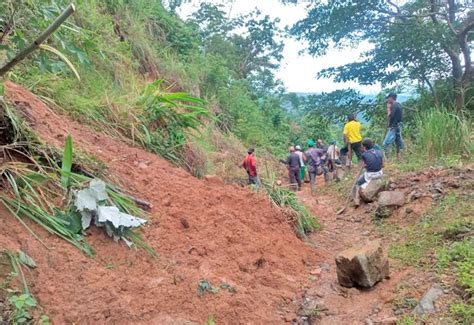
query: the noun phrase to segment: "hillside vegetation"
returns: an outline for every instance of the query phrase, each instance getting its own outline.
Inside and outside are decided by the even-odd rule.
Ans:
[[[282,59],[283,39],[285,34],[278,19],[274,20],[258,11],[230,19],[222,6],[205,3],[185,22],[158,1],[140,1],[111,0],[103,1],[84,0],[77,2],[77,12],[48,40],[48,44],[71,62],[81,79],[77,80],[70,67],[57,54],[41,50],[8,74],[9,78],[25,85],[55,107],[114,136],[125,138],[163,156],[199,176],[213,172],[230,179],[238,176],[235,166],[247,146],[257,146],[261,156],[282,155],[288,145],[318,138],[342,140],[335,123],[344,121],[348,111],[362,114],[372,123],[366,134],[381,142],[384,131],[384,107],[383,94],[370,102],[353,90],[344,90],[331,93],[302,97],[285,93],[281,83],[273,76]],[[4,26],[1,42],[4,62],[30,42],[55,18],[69,2],[65,1],[4,1],[0,6],[0,16]],[[420,95],[407,103],[406,127],[414,132],[408,132],[410,138],[420,141],[416,134],[416,111],[422,114],[437,104],[447,105],[449,113],[449,89],[443,87],[439,81],[438,97],[447,99],[441,103],[430,100],[424,87],[416,88]],[[452,149],[455,154],[467,154],[466,145],[461,144]],[[289,112],[285,109],[289,104],[292,108]]]

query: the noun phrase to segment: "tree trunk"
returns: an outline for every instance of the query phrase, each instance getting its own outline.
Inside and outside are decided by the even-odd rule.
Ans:
[[[464,94],[463,75],[463,69],[461,63],[460,57],[455,51],[449,50],[447,52],[450,57],[452,65],[453,88],[453,92],[455,97],[455,106],[456,112],[459,116],[463,116],[463,110],[465,102]]]
[[[437,107],[441,106],[440,105],[438,94],[436,89],[435,86],[427,77],[424,76],[422,77],[424,81],[428,86],[432,94],[434,101],[435,106]]]
[[[462,81],[456,80],[454,80],[454,84],[455,104],[456,112],[458,116],[462,117],[463,115],[464,104],[465,102],[464,89]]]

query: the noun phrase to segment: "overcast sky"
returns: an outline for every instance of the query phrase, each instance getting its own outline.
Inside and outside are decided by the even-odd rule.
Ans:
[[[359,54],[363,51],[369,49],[369,44],[364,44],[357,49],[337,50],[330,50],[326,56],[315,58],[307,54],[298,55],[298,53],[305,48],[305,44],[292,39],[285,39],[284,57],[281,66],[276,76],[283,81],[288,91],[293,92],[326,92],[349,87],[357,89],[366,94],[374,94],[380,92],[380,85],[366,86],[361,86],[354,82],[344,83],[336,83],[329,79],[316,79],[317,73],[325,68],[337,66],[355,61],[359,58]],[[284,5],[278,0],[213,0],[206,2],[220,3],[225,5],[231,17],[235,17],[239,15],[247,13],[257,8],[264,14],[268,14],[272,18],[280,18],[281,22],[281,27],[290,26],[306,16],[306,7],[308,2],[302,2],[297,5],[288,4]],[[199,8],[199,4],[203,1],[194,0],[183,4],[178,12],[183,19]]]

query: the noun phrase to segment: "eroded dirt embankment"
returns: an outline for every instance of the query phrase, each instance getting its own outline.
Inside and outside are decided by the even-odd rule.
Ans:
[[[37,262],[38,268],[27,275],[33,294],[55,324],[73,323],[78,324],[174,324],[195,322],[201,324],[212,314],[218,324],[239,324],[246,323],[261,324],[282,323],[295,308],[293,301],[301,296],[302,290],[308,285],[307,276],[318,260],[318,251],[297,239],[281,212],[273,207],[265,197],[236,186],[223,185],[217,182],[198,180],[155,155],[113,139],[60,115],[56,114],[34,95],[20,86],[6,82],[6,97],[13,106],[20,104],[28,107],[29,121],[41,140],[48,145],[62,147],[67,133],[72,134],[75,148],[94,156],[107,165],[107,172],[125,188],[135,195],[151,202],[150,224],[143,229],[144,238],[161,256],[158,263],[141,251],[131,250],[110,240],[101,231],[91,230],[87,239],[96,250],[96,258],[88,258],[73,247],[31,225],[54,250],[48,251],[10,216],[3,213],[0,219],[0,244],[3,248],[22,249]],[[233,295],[225,290],[199,297],[197,293],[199,279],[206,279],[218,287],[223,281],[235,287],[238,292]],[[187,220],[189,228],[183,227],[182,218]]]

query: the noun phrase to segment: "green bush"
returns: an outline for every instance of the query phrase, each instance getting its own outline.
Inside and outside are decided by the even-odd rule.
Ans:
[[[472,135],[472,128],[468,121],[461,120],[458,116],[450,112],[444,108],[434,108],[430,110],[419,114],[416,118],[417,137],[416,142],[418,146],[418,150],[424,152],[431,158],[437,159],[448,156],[453,155],[468,157],[472,154],[474,149]]]

